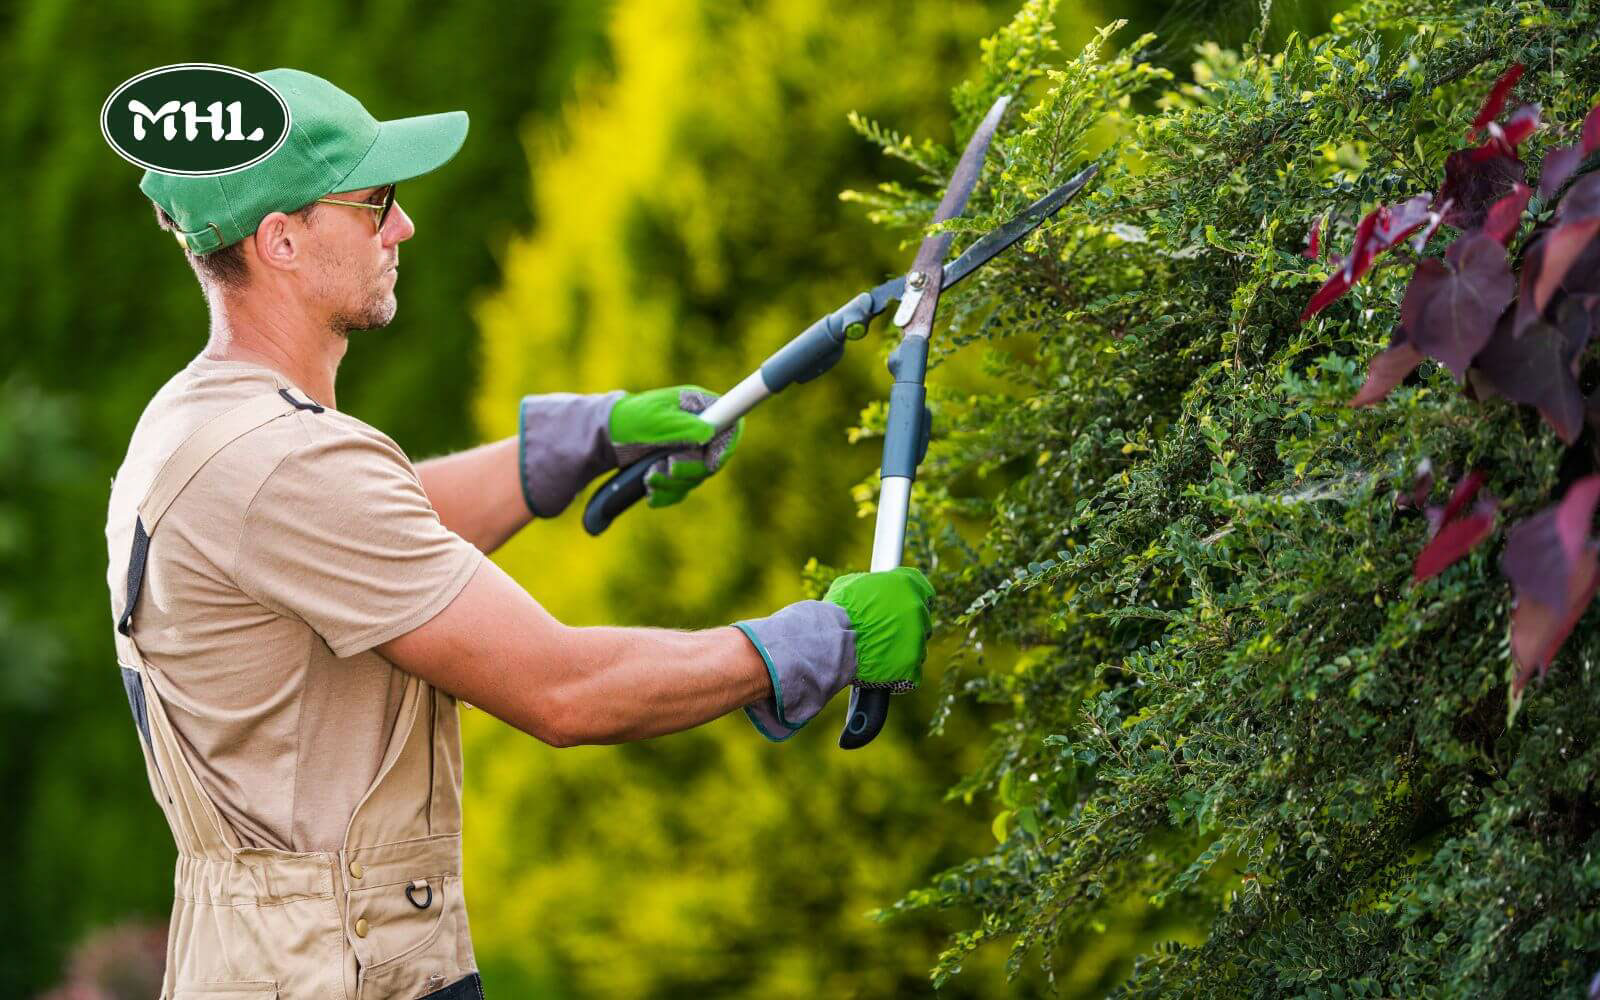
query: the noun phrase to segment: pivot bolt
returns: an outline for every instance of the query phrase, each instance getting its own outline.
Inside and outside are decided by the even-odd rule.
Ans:
[[[916,291],[923,289],[927,283],[927,276],[924,272],[918,271],[911,271],[907,278],[907,285],[911,290]]]

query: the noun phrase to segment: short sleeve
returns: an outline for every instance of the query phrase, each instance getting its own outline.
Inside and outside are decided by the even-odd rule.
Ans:
[[[305,621],[340,659],[367,650],[424,624],[450,603],[472,576],[483,557],[480,551],[441,523],[405,453],[384,437],[341,428],[335,435],[302,446],[286,455],[256,493],[243,519],[234,565],[234,579],[245,593],[271,611]]]

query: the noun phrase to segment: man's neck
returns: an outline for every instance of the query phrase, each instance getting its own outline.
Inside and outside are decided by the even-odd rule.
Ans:
[[[308,394],[319,404],[336,408],[335,382],[338,367],[348,345],[347,338],[305,322],[305,318],[254,310],[244,303],[213,301],[210,334],[201,356],[210,359],[248,362],[275,370]]]

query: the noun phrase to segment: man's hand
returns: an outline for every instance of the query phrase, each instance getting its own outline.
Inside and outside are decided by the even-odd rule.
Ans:
[[[662,507],[678,503],[693,489],[724,465],[735,452],[743,431],[743,418],[721,433],[698,416],[718,395],[696,386],[677,386],[624,395],[611,410],[607,427],[619,467],[625,467],[654,451],[671,448],[671,453],[654,463],[644,482],[650,507]]]
[[[931,602],[935,592],[926,577],[916,568],[903,566],[885,572],[844,574],[833,581],[823,599],[845,609],[856,633],[857,673],[853,683],[858,687],[890,690],[894,693],[908,693],[919,687],[927,640],[931,635]]]
[[[771,678],[772,695],[744,707],[747,715],[760,732],[774,742],[787,739],[814,718],[834,695],[850,684],[905,694],[918,687],[931,629],[932,587],[920,571],[907,566],[887,571],[847,574],[836,579],[822,601],[799,601],[765,618],[735,623],[761,654]]]
[[[526,396],[521,402],[518,455],[521,489],[528,511],[537,517],[554,518],[599,474],[627,465],[652,452],[668,448],[671,452],[656,463],[645,481],[650,506],[659,507],[680,502],[689,491],[724,465],[733,453],[743,432],[743,419],[720,433],[698,415],[718,396],[696,386],[679,386],[632,394],[619,391],[587,395],[556,393]]]

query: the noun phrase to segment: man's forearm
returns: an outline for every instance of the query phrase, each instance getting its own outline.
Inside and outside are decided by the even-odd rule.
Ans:
[[[444,525],[487,554],[494,551],[532,519],[523,492],[518,465],[518,442],[515,436],[468,450],[426,460],[415,467],[423,487]]]
[[[429,622],[376,648],[390,662],[547,743],[558,746],[622,742],[687,729],[773,695],[771,677],[759,652],[736,627],[691,632],[649,628],[571,627],[558,622],[494,562],[485,559],[458,596]]]
[[[626,743],[692,728],[773,694],[765,662],[746,637],[733,626],[693,632],[650,628],[581,627],[568,629],[562,643],[568,663],[557,696],[565,741],[573,745]]]

